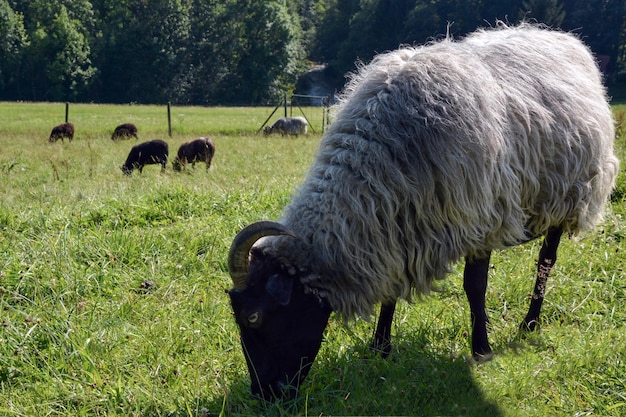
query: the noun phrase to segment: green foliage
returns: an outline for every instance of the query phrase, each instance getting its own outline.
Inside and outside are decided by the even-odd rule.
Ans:
[[[23,18],[20,14],[14,12],[7,0],[0,0],[0,58],[7,59],[24,44],[26,40],[24,31]]]
[[[5,100],[163,103],[169,101],[180,104],[239,105],[275,103],[285,91],[293,92],[299,78],[310,66],[311,62],[328,63],[328,82],[341,91],[347,72],[354,70],[355,61],[368,62],[375,54],[396,48],[402,44],[420,44],[449,35],[459,38],[472,31],[500,20],[513,24],[522,19],[543,23],[579,33],[596,54],[608,57],[610,80],[615,82],[623,68],[624,54],[620,52],[626,32],[626,6],[622,0],[470,0],[346,0],[263,0],[51,0],[0,0],[0,98]]]
[[[297,74],[303,70],[305,54],[301,44],[301,30],[296,10],[289,8],[284,1],[263,1],[235,0],[221,1],[187,0],[85,0],[23,1],[11,0],[7,5],[2,4],[0,15],[14,16],[13,11],[25,16],[25,33],[30,44],[12,55],[18,63],[22,77],[7,79],[6,86],[0,85],[0,98],[59,101],[137,102],[160,103],[171,101],[178,103],[221,104],[231,103],[242,104],[273,102],[283,90],[293,89]],[[11,69],[0,61],[0,74]]]
[[[459,38],[479,27],[494,25],[498,19],[512,25],[524,20],[542,23],[581,34],[584,39],[596,53],[609,56],[612,64],[607,70],[612,74],[617,74],[623,64],[623,55],[618,52],[623,43],[626,32],[626,6],[622,0],[601,1],[521,0],[427,0],[397,1],[383,0],[353,1],[319,0],[325,7],[318,30],[317,41],[311,51],[312,59],[329,63],[330,71],[339,87],[343,84],[345,73],[354,69],[355,59],[367,62],[376,54],[397,48],[400,44],[423,44],[433,39],[438,39],[447,34]]]
[[[16,9],[24,17],[25,37],[26,41],[15,56],[19,63],[19,76],[14,77],[14,88],[27,87],[30,93],[29,98],[36,100],[75,100],[87,91],[97,70],[91,65],[90,31],[93,27],[93,14],[89,0],[72,2],[60,0],[48,1],[34,0],[24,4],[17,2]]]
[[[0,0],[0,92],[4,90],[6,86],[14,83],[19,69],[19,51],[28,43],[24,27],[23,19],[22,15],[13,11],[7,0]]]
[[[520,19],[534,19],[553,27],[561,27],[566,15],[564,7],[559,0],[526,0],[522,2],[522,6]]]
[[[100,101],[109,102],[123,102],[144,101],[165,103],[170,99],[169,95],[175,75],[179,72],[184,58],[193,47],[190,43],[191,22],[189,16],[189,2],[176,0],[159,0],[150,2],[132,1],[110,5],[110,9],[100,9],[103,17],[99,27],[104,36],[98,58],[98,63],[102,70],[102,87]]]
[[[173,87],[172,96],[177,102],[196,101],[213,104],[220,103],[238,104],[265,103],[282,96],[282,91],[292,88],[299,69],[296,63],[304,58],[300,40],[297,22],[282,2],[276,2],[241,0],[231,0],[227,2],[221,2],[218,8],[214,2],[195,2],[191,11],[193,47],[199,48],[198,53],[186,57],[180,77]]]
[[[90,48],[84,35],[78,29],[80,22],[70,20],[65,7],[61,5],[61,11],[54,19],[48,34],[42,34],[42,39],[37,39],[43,44],[40,46],[33,42],[35,47],[39,47],[47,51],[51,49],[60,48],[56,54],[53,61],[48,64],[46,68],[51,80],[54,80],[46,98],[56,100],[66,97],[65,92],[70,92],[69,98],[75,99],[78,95],[82,91],[88,86],[91,79],[95,74],[95,68],[91,67]]]
[[[333,317],[315,364],[296,401],[263,404],[249,396],[249,379],[236,328],[224,290],[230,287],[225,258],[233,235],[252,220],[276,219],[309,168],[320,135],[291,139],[253,135],[273,108],[172,108],[173,137],[168,139],[171,154],[182,141],[201,135],[212,135],[217,147],[214,163],[207,174],[202,167],[180,173],[148,166],[142,175],[123,176],[119,168],[135,140],[112,142],[109,135],[117,122],[130,121],[138,125],[141,140],[166,136],[165,107],[145,106],[71,105],[70,118],[78,128],[74,142],[47,144],[49,130],[64,112],[61,104],[0,103],[0,312],[0,415],[202,416],[373,415],[524,416],[623,415],[626,345],[626,279],[622,262],[626,244],[625,199],[614,197],[604,223],[596,231],[562,244],[559,261],[549,281],[541,331],[526,336],[516,329],[526,312],[540,241],[493,254],[487,301],[491,324],[490,337],[497,356],[491,362],[475,366],[469,359],[469,312],[462,286],[461,265],[456,268],[433,295],[412,305],[400,302],[393,325],[393,354],[385,361],[367,351],[373,324],[362,320],[347,327]],[[621,128],[616,147],[622,161],[626,154],[625,132]],[[617,187],[623,191],[626,170],[623,165]],[[616,120],[623,120],[624,109],[616,108]]]

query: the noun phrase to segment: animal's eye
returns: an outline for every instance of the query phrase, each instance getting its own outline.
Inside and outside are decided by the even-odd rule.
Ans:
[[[260,316],[258,312],[253,312],[255,313],[250,314],[247,318],[249,324],[254,325],[258,323],[260,318]]]
[[[262,326],[263,322],[263,312],[258,310],[253,312],[242,312],[241,315],[242,326],[253,329],[256,329]]]

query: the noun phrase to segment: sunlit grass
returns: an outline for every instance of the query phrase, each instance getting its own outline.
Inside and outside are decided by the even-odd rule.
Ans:
[[[620,416],[626,412],[626,333],[625,222],[624,169],[604,225],[578,240],[565,240],[549,283],[541,331],[523,336],[516,330],[527,309],[540,241],[493,254],[487,305],[492,323],[490,337],[496,355],[494,361],[476,366],[468,361],[469,312],[462,286],[462,265],[439,286],[441,291],[412,305],[400,302],[394,325],[392,354],[387,361],[367,354],[373,324],[360,321],[347,328],[333,316],[318,358],[297,399],[290,403],[263,404],[249,396],[249,380],[236,329],[224,290],[230,287],[225,260],[232,237],[243,226],[258,219],[276,219],[307,171],[320,137],[314,134],[296,139],[253,134],[273,109],[182,108],[173,110],[173,137],[167,135],[166,107],[71,105],[70,118],[78,127],[74,142],[47,144],[49,129],[64,117],[64,104],[0,103],[0,376],[0,415],[16,416],[51,415],[189,416],[290,415],[572,416],[577,415]],[[182,141],[201,135],[213,136],[218,151],[208,174],[202,167],[180,174],[148,165],[142,175],[123,176],[119,168],[135,140],[112,143],[110,133],[117,122],[136,122],[142,140],[160,136],[169,141],[171,155]],[[618,146],[622,159],[626,146],[622,137]]]

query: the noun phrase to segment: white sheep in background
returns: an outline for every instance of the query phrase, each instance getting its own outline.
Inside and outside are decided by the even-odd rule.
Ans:
[[[265,126],[263,130],[265,136],[274,133],[279,133],[283,136],[288,135],[297,136],[301,134],[307,134],[307,130],[308,124],[307,120],[303,117],[285,117],[277,119],[271,126]]]
[[[229,293],[249,367],[253,393],[267,398],[294,393],[308,372],[319,349],[329,315],[333,310],[346,320],[371,316],[377,303],[383,304],[372,347],[387,355],[390,350],[390,330],[396,299],[429,293],[434,280],[443,278],[455,263],[465,257],[464,287],[470,304],[473,330],[472,353],[478,361],[492,356],[487,336],[485,301],[490,254],[494,251],[544,236],[531,306],[520,327],[533,330],[539,318],[547,276],[554,264],[561,235],[588,231],[599,223],[619,168],[613,152],[614,124],[599,71],[590,50],[573,35],[528,24],[511,27],[502,24],[494,29],[477,31],[459,42],[448,39],[421,47],[405,47],[379,56],[353,74],[338,105],[335,120],[322,140],[316,160],[299,191],[285,210],[279,223],[261,222],[248,226],[237,235],[231,247],[228,267],[235,286]]]

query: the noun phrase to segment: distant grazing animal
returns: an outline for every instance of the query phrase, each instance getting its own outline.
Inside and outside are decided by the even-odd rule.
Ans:
[[[180,145],[176,156],[172,163],[174,171],[181,171],[186,164],[191,163],[193,168],[196,162],[205,162],[207,171],[209,170],[212,159],[215,153],[215,145],[211,138],[206,137],[202,137],[186,142]]]
[[[308,125],[307,120],[303,117],[285,117],[277,120],[270,126],[265,126],[263,131],[265,136],[274,133],[280,133],[282,136],[287,135],[292,135],[297,136],[300,134],[306,134]]]
[[[136,169],[141,173],[144,165],[153,164],[161,164],[162,167],[161,172],[165,171],[168,158],[168,143],[159,139],[155,139],[150,141],[144,142],[132,147],[125,163],[121,168],[125,175],[131,176],[133,170]]]
[[[259,222],[246,227],[234,238],[227,261],[234,288],[229,293],[251,379],[252,392],[266,399],[293,395],[309,371],[320,347],[331,311],[346,321],[373,315],[376,304],[382,305],[372,347],[384,356],[390,353],[391,326],[397,300],[429,293],[434,280],[444,278],[456,262],[465,258],[464,287],[471,311],[471,351],[476,361],[487,360],[493,355],[488,341],[485,297],[491,252],[543,237],[534,290],[521,330],[537,328],[548,275],[554,266],[561,236],[590,230],[600,222],[620,165],[613,152],[614,124],[596,61],[586,46],[573,35],[528,24],[511,27],[501,24],[494,29],[477,31],[459,42],[448,39],[421,47],[406,47],[378,56],[352,76],[337,107],[335,120],[324,135],[316,158],[302,186],[284,210],[280,222]]]
[[[138,140],[137,132],[138,132],[137,128],[134,124],[130,123],[126,123],[120,125],[115,128],[113,133],[111,137],[112,140],[131,139],[129,138],[133,137]]]
[[[71,123],[65,123],[58,125],[53,128],[49,137],[49,143],[53,143],[60,139],[62,142],[66,137],[70,141],[72,141],[74,136],[74,125]]]

